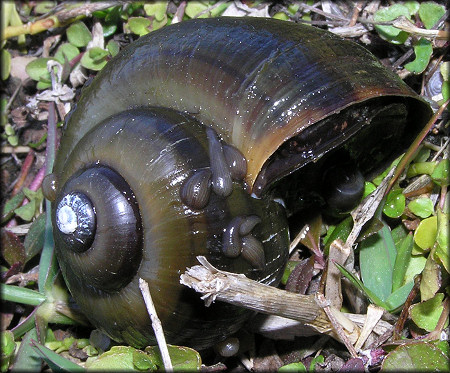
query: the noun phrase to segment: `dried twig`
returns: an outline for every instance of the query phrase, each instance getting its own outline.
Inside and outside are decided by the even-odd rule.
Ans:
[[[189,268],[180,277],[181,283],[203,294],[202,298],[207,306],[216,300],[222,301],[266,314],[276,315],[298,321],[310,327],[317,333],[330,335],[339,340],[339,338],[323,309],[318,303],[315,295],[301,295],[272,287],[247,278],[243,275],[221,271],[212,266],[204,257],[196,257],[202,265]],[[335,316],[343,326],[348,337],[354,344],[359,336],[359,328],[348,319],[334,307],[330,307]]]
[[[57,27],[62,27],[68,24],[91,15],[95,11],[109,8],[116,5],[120,5],[122,2],[112,1],[103,1],[105,2],[84,3],[86,2],[70,4],[70,7],[56,12],[55,14],[42,19],[19,26],[8,26],[3,29],[2,40],[4,40],[21,35],[28,34],[35,34]]]
[[[373,329],[380,319],[384,313],[384,309],[371,304],[368,307],[366,316],[366,320],[361,331],[360,337],[355,345],[355,350],[359,350],[369,336]]]
[[[401,16],[392,21],[392,25],[397,28],[414,35],[427,38],[433,39],[448,40],[450,36],[449,32],[442,30],[426,29],[417,27],[409,20],[405,16]]]
[[[319,303],[323,308],[324,311],[328,317],[336,332],[340,339],[345,345],[350,353],[352,357],[356,358],[358,355],[350,340],[348,338],[341,325],[333,312],[332,307],[331,307],[323,294],[318,294],[317,297]]]
[[[140,277],[139,280],[139,287],[143,296],[152,324],[155,335],[161,354],[165,370],[165,371],[169,372],[173,372],[173,369],[167,345],[161,323],[157,315],[156,310],[153,303],[149,289],[148,283]]]
[[[365,223],[371,219],[374,215],[378,207],[380,202],[385,194],[389,184],[393,176],[396,169],[397,168],[393,167],[377,188],[369,195],[368,195],[356,209],[352,211],[351,215],[354,221],[354,225],[347,239],[346,244],[349,248],[354,244],[361,231],[361,230]]]

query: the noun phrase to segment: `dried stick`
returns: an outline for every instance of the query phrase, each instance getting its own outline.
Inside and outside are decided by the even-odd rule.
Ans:
[[[42,19],[22,25],[14,26],[8,26],[3,29],[2,36],[2,40],[21,35],[28,34],[36,34],[51,29],[51,28],[62,27],[72,22],[82,19],[96,11],[106,9],[116,5],[119,5],[123,2],[111,1],[103,1],[105,2],[85,3],[77,3],[70,5],[68,9],[64,9],[54,14]]]
[[[203,257],[196,257],[202,265],[189,268],[180,277],[180,283],[189,287],[203,294],[202,298],[207,306],[216,300],[247,308],[262,313],[280,316],[301,322],[321,334],[327,334],[339,340],[339,338],[323,309],[318,303],[315,295],[302,295],[275,288],[249,279],[243,275],[221,271],[215,268]],[[359,335],[359,328],[335,308],[330,307],[332,313],[344,329],[348,338],[354,343]]]
[[[169,372],[173,372],[173,368],[170,357],[167,345],[161,323],[157,315],[155,307],[150,294],[149,287],[147,282],[141,278],[139,278],[139,287],[143,296],[150,318],[152,322],[152,325],[157,341],[161,354],[165,370],[165,371]]]

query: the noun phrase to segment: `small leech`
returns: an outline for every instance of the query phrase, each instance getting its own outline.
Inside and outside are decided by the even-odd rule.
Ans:
[[[58,184],[56,176],[54,173],[52,173],[45,176],[42,182],[42,191],[45,198],[52,202],[54,202],[55,201],[57,192]]]
[[[183,185],[180,191],[180,198],[186,205],[195,210],[200,210],[204,208],[207,204],[209,200],[211,189],[211,178],[212,174],[210,169],[202,169],[194,172],[192,175],[188,177],[186,181]]]
[[[207,127],[206,132],[208,140],[209,148],[209,156],[211,161],[212,183],[212,188],[215,193],[220,196],[225,197],[229,196],[232,191],[232,182],[231,173],[225,158],[222,145],[217,135],[216,131],[211,128]]]
[[[223,144],[223,151],[225,158],[230,170],[232,179],[238,181],[243,180],[247,172],[247,162],[244,156],[236,147],[227,144]]]
[[[187,178],[180,191],[181,201],[194,210],[200,210],[206,207],[210,197],[211,189],[218,195],[222,197],[227,197],[231,194],[233,189],[232,180],[240,181],[244,179],[247,171],[247,161],[240,151],[235,147],[221,143],[215,131],[207,126],[206,131],[209,144],[209,154],[211,162],[210,169],[205,169],[197,170]]]
[[[257,215],[250,215],[248,216],[239,216],[232,219],[225,230],[222,239],[222,250],[224,255],[229,258],[235,258],[242,254],[243,258],[249,262],[254,268],[259,270],[263,269],[265,261],[265,256],[262,243],[250,233],[253,229],[261,220]]]
[[[240,347],[240,343],[238,338],[234,337],[230,337],[226,339],[225,340],[218,343],[214,346],[215,351],[223,357],[228,357],[235,356],[238,352]]]

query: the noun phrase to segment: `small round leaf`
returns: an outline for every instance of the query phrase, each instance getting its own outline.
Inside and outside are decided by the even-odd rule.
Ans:
[[[67,32],[67,37],[70,43],[77,47],[85,47],[92,39],[92,35],[86,25],[82,22],[78,22],[73,24],[67,29],[66,34]]]

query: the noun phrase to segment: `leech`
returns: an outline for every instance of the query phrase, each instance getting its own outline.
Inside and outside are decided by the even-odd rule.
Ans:
[[[208,169],[203,169],[201,170],[195,171],[192,175],[187,178],[180,191],[180,197],[183,202],[192,209],[199,210],[203,209],[207,204],[209,200],[211,189],[211,171]]]
[[[244,179],[247,172],[247,162],[243,154],[236,148],[227,144],[223,144],[223,151],[225,158],[230,170],[232,179],[239,181]]]
[[[224,255],[229,258],[234,258],[238,257],[241,253],[242,249],[242,244],[240,234],[239,232],[243,217],[239,216],[234,218],[233,218],[226,228],[222,238],[222,250]]]
[[[253,236],[249,234],[249,235],[242,237],[242,255],[255,269],[260,270],[264,269],[265,261],[265,256],[263,246],[261,242]]]
[[[242,254],[243,258],[251,264],[255,269],[260,270],[264,268],[265,256],[263,244],[250,233],[253,229],[261,220],[258,216],[254,215],[248,216],[240,216],[233,218],[226,228],[222,238],[222,250],[224,255],[229,258],[235,258]]]
[[[231,173],[225,158],[222,146],[218,137],[215,131],[211,128],[207,127],[206,130],[209,146],[209,154],[211,162],[212,182],[212,188],[215,193],[220,196],[225,197],[229,196],[232,192],[232,184]]]
[[[243,220],[240,226],[240,235],[244,236],[249,234],[257,224],[261,222],[261,219],[256,215],[249,215],[251,216],[246,216]]]
[[[42,182],[42,191],[45,198],[52,202],[54,202],[56,198],[58,185],[56,174],[52,173],[45,176]]]

